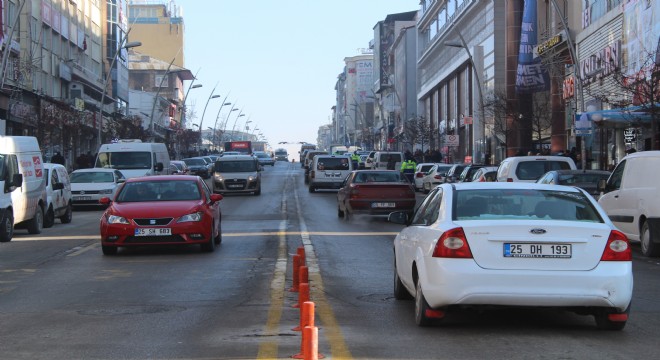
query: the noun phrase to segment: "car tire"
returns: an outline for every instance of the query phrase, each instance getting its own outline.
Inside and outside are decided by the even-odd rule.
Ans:
[[[64,215],[59,218],[62,223],[65,224],[71,223],[72,219],[73,208],[71,203],[70,202],[67,206],[66,210]]]
[[[118,250],[118,247],[114,246],[108,246],[102,245],[102,253],[107,256],[116,255]]]
[[[615,331],[619,331],[623,329],[628,321],[612,321],[608,318],[610,314],[629,314],[631,304],[629,304],[626,310],[622,313],[612,309],[606,308],[596,310],[594,316],[597,328],[601,330]]]
[[[394,296],[396,300],[410,300],[414,298],[407,290],[403,284],[398,274],[396,263],[396,260],[394,263],[394,286],[393,290]]]
[[[218,233],[214,238],[215,245],[220,245],[222,241],[222,233],[221,226],[220,224],[218,231]]]
[[[199,245],[202,252],[214,252],[215,248],[215,241],[214,237],[213,226],[211,226],[211,230],[208,242]]]
[[[37,206],[34,216],[28,223],[27,225],[27,229],[29,234],[39,234],[42,232],[44,221],[44,217],[43,210],[41,206]]]
[[[338,204],[337,214],[339,218],[343,218],[345,215],[344,210],[343,212],[339,206]]]
[[[646,220],[642,226],[640,237],[641,247],[642,254],[648,257],[656,257],[660,256],[660,245],[653,241],[658,235],[652,232],[648,222]]]
[[[415,322],[418,326],[422,327],[426,327],[432,325],[434,320],[426,315],[426,311],[431,309],[424,297],[421,285],[421,281],[418,279],[416,284],[415,305]]]
[[[55,215],[51,205],[47,211],[44,217],[43,222],[43,227],[45,228],[49,228],[53,226],[55,222]]]
[[[8,208],[5,215],[4,220],[0,224],[0,242],[8,242],[12,240],[14,230],[13,221],[14,220],[12,212]]]

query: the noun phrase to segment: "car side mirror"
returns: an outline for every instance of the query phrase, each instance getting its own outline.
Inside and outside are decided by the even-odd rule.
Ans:
[[[103,197],[99,199],[99,203],[103,205],[109,205],[111,203],[111,199],[108,197]]]
[[[62,183],[57,183],[52,185],[53,190],[60,190],[64,189],[64,184]]]
[[[154,170],[158,172],[164,171],[163,170],[164,166],[163,163],[159,162],[160,163],[156,163],[155,167],[154,165]]]
[[[408,214],[407,212],[399,211],[395,211],[397,212],[393,212],[388,215],[388,222],[394,223],[396,224],[407,225],[408,223]]]
[[[223,196],[220,194],[211,194],[210,199],[212,204],[213,203],[223,200]]]

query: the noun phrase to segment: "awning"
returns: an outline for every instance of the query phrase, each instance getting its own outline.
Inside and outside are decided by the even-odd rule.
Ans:
[[[600,126],[619,128],[625,128],[637,125],[648,124],[652,121],[652,111],[658,112],[656,116],[660,116],[660,103],[658,103],[653,106],[649,105],[637,106],[623,108],[585,112],[576,115],[576,120],[581,118],[583,115],[587,115],[588,120]]]

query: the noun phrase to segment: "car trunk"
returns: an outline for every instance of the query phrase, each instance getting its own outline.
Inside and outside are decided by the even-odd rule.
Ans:
[[[353,185],[350,194],[351,200],[362,200],[366,199],[383,200],[415,199],[415,194],[410,184],[400,183],[376,183]]]
[[[592,223],[581,224],[574,221],[549,220],[545,221],[528,221],[522,220],[517,224],[513,224],[509,221],[469,220],[455,222],[462,226],[475,261],[479,266],[486,269],[509,270],[589,270],[597,267],[610,234],[610,228],[603,223],[595,231]]]

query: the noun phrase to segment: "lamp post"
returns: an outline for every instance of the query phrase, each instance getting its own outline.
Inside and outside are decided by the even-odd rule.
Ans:
[[[203,127],[202,127],[205,114],[206,110],[211,99],[220,97],[220,95],[214,95],[214,92],[217,86],[217,83],[212,90],[206,103],[203,112],[202,116],[200,120],[199,129],[200,133],[199,142],[199,154],[201,154],[202,145],[202,138],[201,134]]]
[[[230,116],[233,111],[237,111],[240,109],[236,108],[235,104],[232,104],[232,108],[229,111],[223,124],[223,130],[222,128],[223,138],[226,131],[226,130],[229,119]],[[233,136],[233,134],[231,134],[229,138],[230,142],[232,140]]]
[[[485,146],[485,139],[482,138],[485,136],[485,122],[483,118],[483,95],[481,85],[482,84],[476,64],[470,51],[467,44],[461,34],[457,29],[456,31],[461,42],[449,41],[444,42],[445,46],[460,48],[464,48],[467,53],[476,81],[476,85],[479,95],[479,102],[477,105],[477,110],[478,116],[473,116],[472,133],[471,157],[473,162],[478,159],[478,152],[474,145],[475,138],[476,138],[475,130],[477,125],[480,125],[482,132],[480,141],[484,141]],[[483,54],[483,48],[480,46],[474,46],[481,55]],[[480,145],[480,150],[482,150]]]
[[[235,133],[233,132],[235,131],[237,122],[240,117],[244,116],[246,115],[242,113],[243,110],[241,109],[235,120],[235,121],[233,125],[231,135],[232,133],[232,140]]]
[[[247,132],[249,129],[248,124],[252,122],[249,119],[245,122],[244,127],[244,132],[241,137],[242,140],[248,140],[243,138],[243,134],[248,135]]]
[[[233,103],[229,102],[226,102],[229,93],[228,93],[223,100],[221,105],[216,116],[216,118],[213,129],[213,142],[215,145],[216,139],[216,132],[217,124],[222,108],[226,105],[230,105]],[[219,140],[222,141],[222,138]],[[224,131],[223,129],[223,133],[224,135]]]
[[[200,84],[193,84],[196,79],[196,74],[195,74],[184,97],[182,109],[183,113],[182,114],[182,127],[185,127],[186,122],[187,118],[187,108],[186,103],[188,95],[191,89],[201,88],[204,85]]]
[[[127,49],[137,47],[142,45],[142,43],[138,41],[134,42],[128,42],[116,49],[115,53],[111,62],[107,75],[103,84],[103,88],[102,95],[99,107],[99,117],[98,142],[98,148],[100,148],[102,141],[101,137],[102,137],[103,110],[105,97],[106,95],[108,83],[110,79],[114,65],[122,49]],[[127,37],[124,37],[123,41],[127,40]]]

